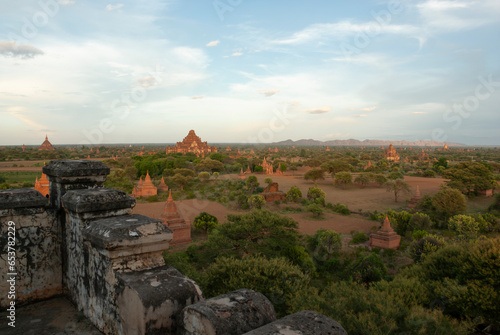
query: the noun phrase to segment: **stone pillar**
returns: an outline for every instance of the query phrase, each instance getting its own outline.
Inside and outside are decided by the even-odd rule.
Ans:
[[[71,190],[80,189],[98,188],[102,187],[107,175],[110,173],[110,168],[100,161],[78,160],[56,160],[48,163],[42,170],[47,176],[50,183],[49,187],[50,199],[50,205],[58,209],[61,209],[61,199],[67,191]]]
[[[106,302],[110,292],[108,282],[117,282],[113,272],[110,256],[107,260],[100,259],[99,252],[92,247],[91,242],[84,237],[84,232],[88,232],[92,228],[98,227],[95,222],[101,219],[127,216],[132,213],[132,208],[135,204],[135,200],[122,191],[103,188],[94,189],[68,190],[61,199],[61,204],[66,212],[64,218],[65,229],[63,231],[63,282],[66,292],[79,310],[83,310],[86,316],[102,331],[107,332],[105,325],[111,322],[105,318],[116,319],[116,310],[108,304],[113,305],[113,301]],[[102,228],[101,232],[104,237],[110,234],[110,230]],[[101,263],[95,263],[98,258]]]
[[[178,313],[187,305],[196,302],[202,298],[201,290],[194,282],[174,269],[165,265],[162,252],[168,248],[173,235],[172,231],[159,220],[136,214],[130,216],[135,199],[121,191],[103,188],[67,191],[60,201],[66,212],[66,255],[67,263],[64,269],[64,283],[70,297],[84,314],[105,334],[142,334],[158,332],[173,333],[177,326]]]
[[[347,333],[339,323],[321,314],[311,311],[306,310],[290,315],[244,334],[247,335],[264,335],[287,334],[319,334],[342,335],[347,335]]]
[[[184,309],[182,314],[184,327],[184,335],[228,334],[237,335],[242,334],[265,325],[276,320],[276,314],[273,306],[269,300],[262,294],[248,289],[239,289],[239,290],[224,294],[189,306]]]
[[[12,300],[18,304],[30,302],[40,299],[45,299],[62,293],[62,279],[59,229],[54,211],[47,208],[48,200],[40,193],[32,189],[9,189],[0,191],[0,307],[6,307]],[[7,280],[15,276],[15,291],[15,299],[10,299],[11,286]]]

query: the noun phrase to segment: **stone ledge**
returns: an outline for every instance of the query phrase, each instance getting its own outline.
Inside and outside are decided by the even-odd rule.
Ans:
[[[347,335],[347,333],[339,323],[321,314],[309,310],[305,310],[300,312],[290,315],[244,334],[247,335],[258,335],[299,334],[319,334],[342,335]]]
[[[97,188],[93,189],[87,189],[68,191],[61,199],[63,207],[68,210],[78,213],[95,212],[100,211],[121,209],[126,208],[130,208],[135,206],[136,200],[125,193],[125,192],[113,189],[101,188]]]
[[[159,220],[137,214],[114,217],[92,221],[83,231],[83,235],[86,240],[90,241],[92,245],[101,249],[105,249],[113,251],[121,249],[125,252],[127,248],[138,246],[143,246],[146,252],[154,251],[156,244],[159,248],[165,244],[168,249],[168,243],[172,238],[173,232]],[[144,247],[149,246],[149,248]]]
[[[238,335],[263,326],[276,320],[276,314],[273,306],[269,300],[262,294],[248,289],[241,289],[212,298],[189,306],[184,309],[182,314],[184,327],[185,330],[184,335],[220,334],[227,334]]]
[[[93,176],[105,176],[110,174],[110,168],[104,164],[100,161],[80,160],[55,160],[49,162],[42,170],[45,174],[49,176],[60,177],[70,177]]]
[[[20,189],[14,189],[0,190],[0,209],[26,208],[39,207],[43,207],[48,205],[48,199],[44,197],[41,193],[33,189],[27,188],[22,188]]]

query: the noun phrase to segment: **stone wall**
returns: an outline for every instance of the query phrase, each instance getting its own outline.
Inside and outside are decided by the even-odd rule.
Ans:
[[[23,303],[51,297],[62,293],[60,241],[60,230],[56,219],[55,212],[47,207],[48,200],[38,192],[32,189],[0,190],[0,222],[1,226],[0,241],[0,269],[2,269],[0,276],[0,307],[5,307],[9,303],[8,294],[10,286],[7,281],[10,277],[7,273],[15,273],[16,303]],[[15,250],[15,271],[9,271],[8,259],[14,255],[9,253],[9,233],[12,238],[15,234],[15,243],[10,251]],[[14,223],[9,226],[9,221]]]

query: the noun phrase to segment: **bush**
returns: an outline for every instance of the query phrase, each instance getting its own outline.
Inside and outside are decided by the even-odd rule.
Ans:
[[[369,255],[364,257],[355,263],[351,271],[353,280],[359,283],[363,283],[367,284],[378,281],[383,279],[386,274],[387,270],[384,264],[379,255],[375,253],[370,253]]]
[[[253,208],[260,209],[266,202],[265,198],[261,195],[254,194],[248,198],[248,202],[249,206]]]
[[[365,243],[369,239],[366,233],[362,232],[356,232],[352,235],[352,239],[350,243],[351,244],[360,244]]]
[[[313,204],[308,205],[307,210],[308,211],[312,213],[314,215],[318,217],[322,215],[323,214],[323,210],[321,206],[318,204],[315,203]]]
[[[455,231],[458,235],[458,239],[463,240],[473,240],[477,239],[477,235],[480,229],[479,223],[471,216],[463,215],[456,215],[449,219],[448,224],[448,228],[453,231]]]
[[[218,219],[214,216],[205,212],[202,212],[201,214],[194,219],[193,224],[195,228],[202,230],[207,234],[211,231],[216,227],[218,223]]]
[[[441,248],[445,245],[444,239],[434,235],[430,235],[419,239],[415,241],[410,245],[409,250],[410,257],[416,262],[420,262],[431,253],[435,252]]]
[[[338,203],[334,205],[332,209],[334,212],[343,215],[350,215],[350,211],[348,207],[345,205]]]
[[[299,202],[302,197],[302,193],[300,189],[298,187],[292,186],[288,192],[287,190],[286,196],[287,200],[295,202]]]
[[[308,285],[310,280],[309,276],[303,273],[300,268],[292,264],[284,258],[276,258],[270,259],[260,256],[253,256],[242,259],[229,258],[223,257],[219,258],[206,270],[200,283],[207,298],[215,296],[242,288],[252,289],[265,295],[273,304],[278,315],[283,317],[289,311],[290,301],[300,294]]]
[[[308,191],[307,196],[308,200],[318,203],[324,206],[325,204],[325,199],[326,195],[324,191],[319,188],[315,187],[310,187]]]

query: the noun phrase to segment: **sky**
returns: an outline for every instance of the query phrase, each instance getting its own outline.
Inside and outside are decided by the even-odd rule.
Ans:
[[[32,0],[16,1],[0,0],[0,145],[39,145],[47,134],[52,144],[169,143],[181,141],[192,128],[205,141],[216,143],[266,143],[284,140],[313,139],[324,141],[338,139],[430,140],[477,145],[500,145],[500,1],[496,0],[371,0],[275,1],[251,0],[117,0]]]

